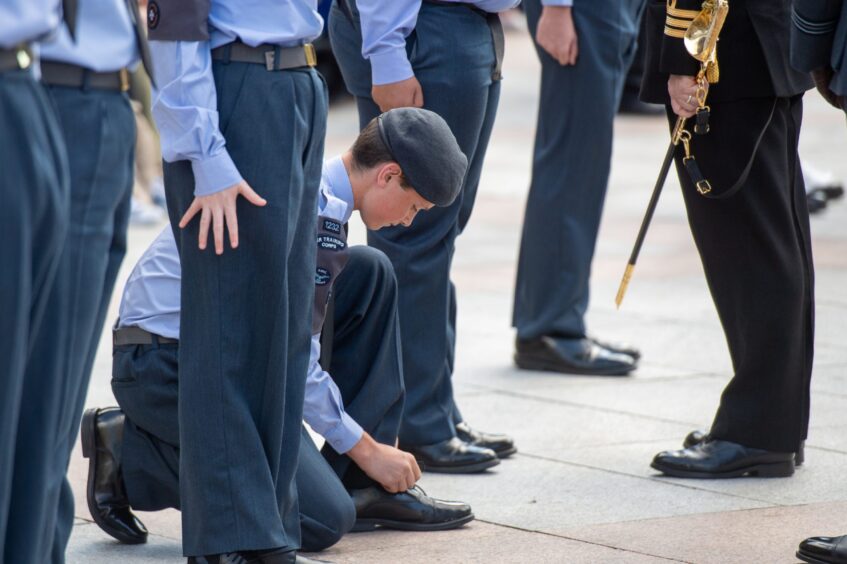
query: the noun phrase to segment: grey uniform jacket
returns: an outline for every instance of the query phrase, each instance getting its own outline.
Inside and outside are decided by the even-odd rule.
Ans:
[[[847,6],[843,0],[795,0],[792,12],[791,47],[791,63],[798,70],[807,72],[830,66],[835,72],[830,87],[836,94],[847,95],[847,73],[844,68],[847,51]]]

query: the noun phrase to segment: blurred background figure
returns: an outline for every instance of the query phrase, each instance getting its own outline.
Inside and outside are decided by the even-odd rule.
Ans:
[[[807,202],[810,214],[814,214],[822,212],[831,201],[837,200],[842,198],[844,194],[843,182],[836,178],[833,174],[815,167],[806,160],[802,160],[802,167],[807,196]]]

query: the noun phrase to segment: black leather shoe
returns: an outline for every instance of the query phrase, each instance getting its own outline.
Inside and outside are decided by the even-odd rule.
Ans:
[[[301,555],[286,547],[266,550],[244,551],[203,556],[188,557],[188,564],[332,564],[327,561],[312,559]]]
[[[358,532],[374,530],[379,527],[390,529],[417,531],[437,531],[455,529],[474,519],[470,506],[464,503],[438,500],[430,497],[418,486],[404,492],[392,494],[377,486],[350,491],[356,510],[356,522],[352,530]]]
[[[746,476],[771,477],[788,477],[794,474],[794,453],[782,453],[750,448],[733,442],[710,439],[683,450],[665,451],[657,454],[651,463],[651,467],[670,476],[684,478],[700,478],[704,479],[731,478]]]
[[[816,564],[847,564],[847,535],[836,537],[813,537],[806,539],[800,543],[796,556],[799,559],[805,562]]]
[[[708,439],[708,432],[701,430],[694,430],[686,436],[683,442],[683,447],[687,448],[703,442]],[[805,449],[805,441],[802,441],[798,450],[795,454],[795,467],[800,467],[804,462],[805,457],[804,453]]]
[[[409,452],[414,456],[423,471],[443,473],[474,473],[481,472],[496,465],[500,462],[495,452],[487,448],[481,448],[467,443],[455,437],[448,440],[431,445],[413,446],[400,446],[401,450]]]
[[[641,351],[632,345],[625,343],[610,341],[604,341],[590,335],[588,339],[598,346],[612,351],[613,352],[630,356],[636,361],[640,360],[641,356]]]
[[[572,374],[591,375],[606,375],[611,376],[626,375],[636,368],[637,362],[633,357],[604,348],[588,338],[576,339],[566,339],[543,336],[537,339],[527,340],[517,339],[514,360],[518,367],[529,370],[553,371]]]
[[[498,458],[503,459],[509,457],[517,452],[513,439],[507,435],[481,432],[470,427],[465,421],[455,425],[457,437],[461,440],[469,444],[477,447],[490,449],[494,451]]]
[[[131,544],[141,544],[147,541],[148,532],[143,524],[132,512],[125,491],[121,467],[121,452],[124,416],[119,408],[111,407],[102,409],[94,408],[86,410],[82,419],[81,436],[83,456],[89,460],[89,468],[87,484],[87,502],[90,513],[96,524],[105,532],[122,543]]]

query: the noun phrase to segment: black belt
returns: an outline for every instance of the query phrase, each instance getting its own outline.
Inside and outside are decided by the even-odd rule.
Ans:
[[[125,68],[110,72],[98,72],[76,65],[42,60],[41,64],[42,80],[46,85],[88,89],[93,89],[126,92],[129,88],[129,71]]]
[[[132,326],[113,329],[113,346],[132,345],[136,345],[169,344],[178,343],[178,339],[167,338],[147,331],[138,327]]]
[[[294,47],[282,47],[270,44],[262,44],[255,47],[251,47],[239,41],[235,41],[212,50],[212,59],[227,62],[239,62],[259,64],[264,65],[268,71],[283,70],[304,67],[314,67],[317,63],[317,57],[315,47],[310,43]]]
[[[468,2],[449,2],[442,0],[423,0],[424,2],[435,5],[451,7],[462,7],[470,9],[484,17],[491,31],[495,54],[495,67],[492,72],[492,80],[497,81],[502,80],[502,65],[504,57],[505,47],[505,37],[499,13],[487,12]],[[355,22],[352,9],[350,5],[350,0],[337,0],[338,6],[351,23]]]
[[[9,49],[0,48],[0,72],[15,70],[20,70],[28,68],[31,64],[32,60],[32,53],[27,45],[22,45],[17,47]]]

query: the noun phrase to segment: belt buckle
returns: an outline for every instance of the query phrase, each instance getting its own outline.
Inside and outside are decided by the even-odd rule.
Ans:
[[[25,47],[21,47],[17,49],[16,58],[19,69],[23,70],[28,69],[32,62],[32,59],[28,51]]]
[[[122,92],[128,91],[130,86],[129,79],[129,73],[126,68],[122,68],[118,71],[120,82],[120,88]]]
[[[317,55],[315,47],[312,43],[307,43],[303,45],[306,58],[306,62],[309,67],[315,67],[317,64]]]

